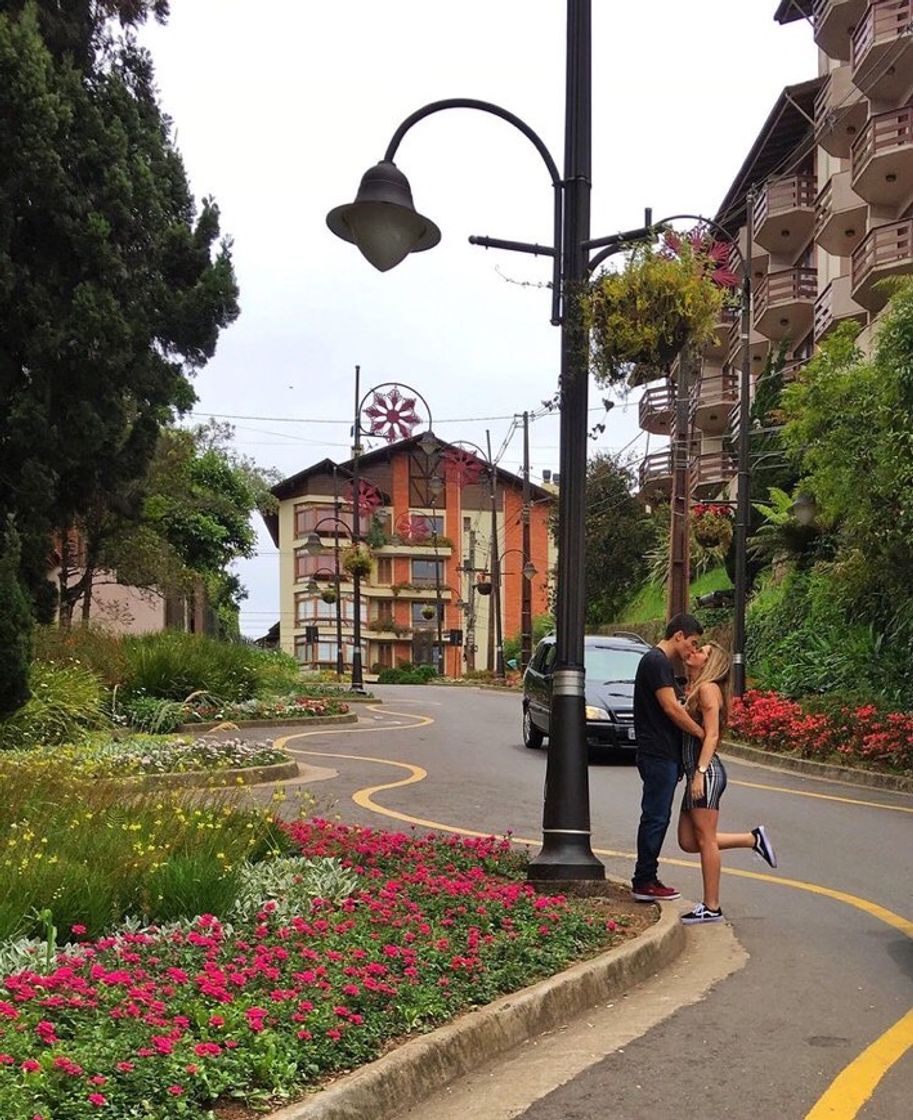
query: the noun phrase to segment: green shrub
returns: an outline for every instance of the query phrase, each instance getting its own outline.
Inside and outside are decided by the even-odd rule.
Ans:
[[[30,668],[30,687],[33,695],[22,708],[0,723],[0,749],[8,750],[82,742],[89,732],[109,725],[104,687],[100,679],[87,669],[76,666],[65,668],[34,660]]]
[[[245,700],[255,696],[258,685],[258,665],[264,654],[255,647],[240,643],[233,643],[176,631],[165,632],[125,638],[124,649],[128,663],[128,674],[125,686],[128,693],[182,701],[194,692],[205,691],[226,700]]]
[[[126,698],[117,705],[113,714],[116,721],[124,721],[131,727],[150,734],[167,734],[174,731],[189,719],[184,704],[180,701],[170,700],[142,695],[134,695]]]
[[[436,674],[432,666],[421,666],[417,668],[386,668],[378,675],[378,684],[423,684]],[[425,674],[420,670],[429,668],[432,670],[430,675]]]
[[[122,686],[127,678],[128,664],[122,636],[113,634],[99,625],[87,625],[64,629],[58,626],[44,626],[36,628],[34,636],[34,659],[64,667],[79,666],[90,670],[110,688]]]
[[[299,664],[293,656],[280,651],[269,651],[261,650],[256,647],[249,647],[253,655],[255,696],[283,695],[300,690],[301,676]]]
[[[16,712],[29,698],[29,666],[32,630],[32,618],[26,595],[19,576],[20,558],[19,539],[11,518],[4,531],[0,528],[0,614],[0,716]]]
[[[433,665],[420,665],[413,671],[426,682],[434,678],[438,675],[437,670]]]

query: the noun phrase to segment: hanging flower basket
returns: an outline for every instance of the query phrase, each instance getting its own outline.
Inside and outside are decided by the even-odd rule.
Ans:
[[[490,580],[479,580],[476,584],[476,591],[481,595],[486,596],[491,594],[492,588],[492,584]]]
[[[433,619],[435,615],[435,609],[431,604],[426,604],[421,609],[421,614],[424,619],[429,620]]]
[[[343,568],[351,575],[363,578],[371,574],[373,563],[373,556],[370,550],[362,545],[357,545],[346,550],[343,555],[342,560]]]
[[[710,549],[717,548],[726,552],[733,541],[733,527],[730,519],[713,513],[704,513],[695,517],[692,522],[694,538],[702,547]]]
[[[612,385],[638,378],[638,370],[648,370],[653,377],[669,368],[687,341],[699,349],[712,338],[724,300],[724,290],[714,281],[709,260],[687,240],[676,243],[674,252],[668,248],[657,252],[650,245],[635,248],[622,272],[604,271],[594,280],[582,299],[584,323],[589,335],[591,365],[598,382]]]
[[[326,588],[321,593],[320,597],[322,601],[328,604],[332,604],[336,602],[337,598],[335,590],[331,588]]]

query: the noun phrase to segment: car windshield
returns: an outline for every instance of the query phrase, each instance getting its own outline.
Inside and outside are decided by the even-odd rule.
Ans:
[[[638,651],[599,646],[590,646],[585,649],[585,666],[586,678],[608,683],[633,682],[639,661],[648,647]]]

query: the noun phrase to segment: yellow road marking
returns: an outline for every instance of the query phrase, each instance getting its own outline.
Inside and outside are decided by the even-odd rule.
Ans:
[[[854,798],[844,797],[764,784],[732,779],[729,784],[755,789],[771,791],[809,798],[826,800],[904,813],[913,813],[913,807],[909,807]]]
[[[864,1051],[841,1072],[807,1115],[805,1120],[852,1120],[871,1097],[880,1081],[891,1067],[900,1059],[913,1044],[913,1009]]]
[[[803,1120],[854,1120],[887,1072],[913,1045],[913,1014],[913,1009],[845,1067]],[[334,752],[300,751],[306,755],[378,763],[407,771],[407,778],[354,791],[352,799],[359,806],[377,814],[436,831],[485,838],[491,833],[460,828],[389,809],[373,800],[374,794],[423,781],[428,772],[416,765],[369,756],[343,755]],[[792,888],[832,899],[862,911],[913,939],[913,922],[869,900],[817,884],[763,873],[723,867],[722,873]],[[277,740],[276,745],[281,749],[291,740],[321,734],[348,734],[389,730],[405,730],[434,723],[433,719],[408,713],[408,717],[418,721],[406,727],[401,726],[302,732]],[[744,786],[841,802],[911,812],[908,808],[739,781]],[[633,853],[596,848],[594,854],[632,860]],[[674,859],[664,860],[673,865],[695,870],[700,868],[699,861]],[[511,835],[512,843],[534,846],[541,842]]]

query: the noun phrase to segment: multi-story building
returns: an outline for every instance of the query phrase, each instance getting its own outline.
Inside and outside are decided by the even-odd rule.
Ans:
[[[883,278],[913,272],[913,0],[781,0],[774,17],[781,23],[809,19],[818,49],[818,76],[783,90],[724,199],[715,219],[738,235],[741,255],[750,262],[752,280],[751,365],[755,380],[765,368],[772,351],[783,357],[786,377],[809,359],[815,348],[839,322],[854,320],[862,326],[859,345],[867,348],[889,294],[877,283]],[[737,411],[737,378],[741,363],[739,325],[733,316],[727,347],[725,322],[706,352],[691,395],[691,487],[694,498],[711,497],[727,489],[734,477],[734,463],[722,440]],[[673,432],[674,381],[648,387],[640,403],[640,427],[659,437]],[[640,468],[643,496],[670,494],[673,480],[671,450],[665,448],[647,455]],[[749,195],[753,198],[751,246],[747,240]]]
[[[436,665],[447,675],[460,676],[465,669],[494,667],[493,595],[482,593],[492,582],[492,488],[488,471],[463,473],[446,454],[451,445],[441,442],[433,456],[425,453],[417,436],[359,455],[358,474],[371,496],[370,509],[362,507],[358,528],[373,557],[371,575],[361,580],[362,661],[369,671],[405,663]],[[273,491],[280,504],[265,520],[280,554],[280,645],[304,664],[334,667],[337,661],[337,605],[341,615],[344,663],[351,664],[354,615],[353,584],[341,568],[341,595],[335,602],[327,592],[336,583],[337,545],[342,554],[351,542],[354,525],[353,461],[337,464],[326,458],[278,484]],[[500,598],[504,638],[520,634],[523,566],[530,561],[537,571],[528,582],[533,617],[548,610],[548,578],[554,564],[548,522],[555,494],[530,482],[526,509],[522,478],[495,467],[495,545],[501,568]],[[524,517],[529,516],[529,556],[522,549]],[[307,544],[310,533],[320,538],[319,550]]]

